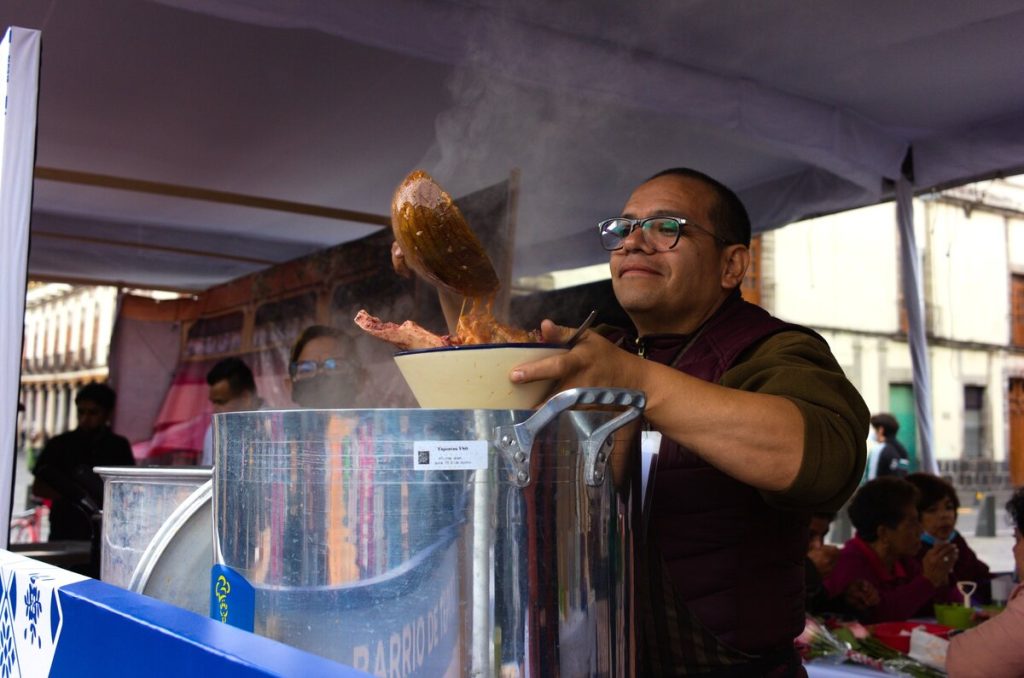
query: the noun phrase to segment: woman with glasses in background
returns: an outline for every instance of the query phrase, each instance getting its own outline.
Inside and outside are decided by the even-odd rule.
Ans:
[[[293,402],[301,408],[316,409],[345,409],[355,407],[362,370],[350,359],[345,347],[346,337],[340,330],[322,325],[313,325],[304,330],[293,346],[290,357],[288,386]]]

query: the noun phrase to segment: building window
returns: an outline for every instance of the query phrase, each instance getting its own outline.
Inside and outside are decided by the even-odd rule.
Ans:
[[[1014,274],[1011,280],[1011,308],[1012,342],[1015,347],[1024,347],[1024,275]]]
[[[964,386],[964,438],[963,459],[977,459],[983,456],[985,434],[983,412],[984,406],[985,388],[977,386]]]

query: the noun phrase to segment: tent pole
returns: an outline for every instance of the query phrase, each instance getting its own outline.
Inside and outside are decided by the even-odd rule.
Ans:
[[[931,383],[927,341],[923,289],[922,261],[918,254],[913,215],[913,185],[909,170],[902,172],[896,184],[896,211],[901,244],[900,253],[900,262],[903,298],[908,321],[908,340],[911,356],[913,375],[912,379],[919,444],[919,463],[921,471],[938,475],[938,467],[934,457],[932,444]]]

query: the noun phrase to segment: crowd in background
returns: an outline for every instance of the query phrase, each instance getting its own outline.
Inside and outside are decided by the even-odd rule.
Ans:
[[[944,479],[927,473],[906,473],[906,454],[902,446],[892,446],[898,426],[889,414],[872,417],[873,428],[865,480],[846,508],[856,533],[839,548],[824,542],[835,513],[817,513],[812,516],[806,564],[806,608],[808,614],[869,623],[929,620],[945,621],[947,613],[971,608],[961,626],[972,625],[970,630],[952,637],[946,666],[950,676],[1024,676],[1024,585],[1002,586],[995,596],[994,574],[956,529],[960,501],[955,487]],[[1013,552],[1017,582],[1024,576],[1024,488],[1018,488],[1005,507],[1015,526]]]

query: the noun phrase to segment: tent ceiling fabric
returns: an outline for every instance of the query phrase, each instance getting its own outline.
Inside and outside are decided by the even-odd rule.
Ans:
[[[617,213],[633,183],[660,169],[681,164],[700,168],[740,190],[759,231],[812,215],[882,200],[912,146],[915,186],[923,189],[1024,168],[1024,40],[1024,5],[1017,0],[820,3],[663,0],[637,4],[604,1],[286,0],[8,0],[0,10],[0,23],[43,30],[37,165],[387,215],[392,189],[414,167],[430,170],[454,195],[469,192],[522,170],[515,273],[522,275],[599,262],[606,256],[592,237],[595,220]],[[374,225],[37,179],[33,229],[52,235],[33,238],[30,272],[52,277],[74,271],[80,277],[197,290],[260,267],[259,261],[281,261],[372,232]],[[249,262],[195,254],[207,250],[253,259]],[[160,246],[132,250],[125,242]]]

